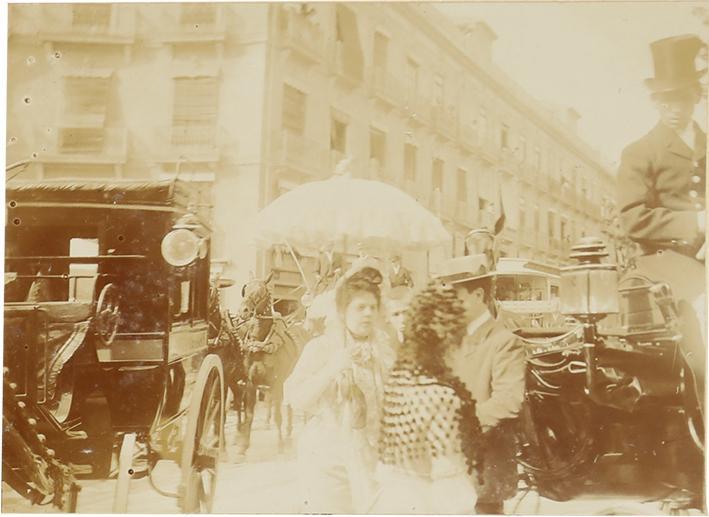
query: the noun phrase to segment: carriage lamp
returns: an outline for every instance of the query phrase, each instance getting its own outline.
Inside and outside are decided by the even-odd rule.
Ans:
[[[574,317],[583,324],[583,355],[586,366],[585,375],[585,390],[590,399],[601,404],[606,403],[603,389],[599,387],[597,361],[598,347],[603,345],[597,334],[596,323],[609,314],[619,312],[618,275],[616,264],[602,263],[603,258],[608,256],[607,248],[601,239],[594,237],[586,237],[573,247],[570,257],[579,263],[562,268],[560,289],[561,309],[562,314]]]
[[[171,230],[163,239],[161,245],[161,250],[163,258],[171,265],[175,267],[181,267],[189,265],[198,257],[204,259],[208,253],[208,242],[205,236],[205,228],[199,221],[194,214],[188,213],[176,221]]]
[[[596,322],[609,314],[619,312],[618,278],[617,265],[610,263],[603,263],[602,259],[608,256],[608,252],[604,243],[601,239],[594,237],[584,237],[572,248],[571,259],[575,259],[579,263],[562,268],[561,276],[560,297],[562,314],[574,317],[583,322]]]

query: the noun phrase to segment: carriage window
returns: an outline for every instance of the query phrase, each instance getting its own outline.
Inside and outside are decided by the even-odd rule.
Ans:
[[[190,281],[182,281],[180,284],[180,306],[178,314],[184,314],[189,312],[190,304]]]
[[[74,263],[69,263],[69,301],[92,302],[94,295],[94,288],[98,271],[98,264]],[[72,257],[96,257],[99,253],[99,246],[98,239],[75,238],[71,238],[69,244],[69,255]]]

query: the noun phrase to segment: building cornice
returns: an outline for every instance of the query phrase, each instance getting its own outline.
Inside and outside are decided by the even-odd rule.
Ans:
[[[531,119],[536,125],[558,141],[562,142],[580,158],[594,169],[606,175],[609,180],[614,181],[613,177],[597,157],[579,137],[572,138],[558,126],[549,122],[548,117],[541,113],[538,107],[529,105],[524,99],[519,98],[507,82],[498,78],[474,59],[469,56],[461,47],[453,41],[443,27],[436,25],[436,21],[444,20],[451,30],[458,30],[442,13],[435,11],[439,20],[423,15],[415,4],[401,3],[396,2],[392,7],[419,27],[433,40],[437,43],[466,68],[486,83],[489,88],[510,105]],[[434,10],[436,6],[426,6]]]

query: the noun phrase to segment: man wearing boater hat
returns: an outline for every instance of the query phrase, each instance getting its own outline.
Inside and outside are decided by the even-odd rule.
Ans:
[[[518,478],[515,456],[517,451],[514,426],[524,399],[525,381],[525,353],[521,343],[494,314],[493,287],[496,260],[493,234],[484,230],[473,230],[466,239],[468,255],[448,260],[443,266],[438,276],[442,281],[455,287],[459,297],[464,303],[468,325],[467,332],[460,347],[453,352],[456,356],[451,362],[454,366],[453,373],[463,381],[476,402],[476,413],[486,437],[484,449],[482,483],[476,485],[477,497],[476,510],[478,514],[504,514],[503,502],[516,494]]]
[[[683,350],[696,379],[700,401],[703,405],[706,347],[706,301],[704,267],[705,242],[706,134],[693,119],[693,113],[702,96],[702,87],[699,80],[705,70],[696,70],[695,60],[705,44],[695,35],[683,35],[655,41],[651,45],[655,76],[645,81],[659,115],[659,121],[650,132],[624,149],[618,174],[620,218],[627,235],[640,246],[643,256],[636,258],[637,272],[653,280],[669,282],[678,303],[682,324]]]

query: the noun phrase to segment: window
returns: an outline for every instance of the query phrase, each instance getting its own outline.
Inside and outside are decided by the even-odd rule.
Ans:
[[[562,242],[570,241],[570,237],[567,232],[567,222],[564,218],[560,218],[560,238]]]
[[[94,4],[76,4],[71,6],[72,10],[72,25],[76,27],[93,27],[98,26],[106,28],[110,25],[112,4],[100,4],[96,3]]]
[[[488,124],[487,114],[485,110],[481,110],[479,118],[478,131],[479,141],[484,143],[487,138]]]
[[[92,302],[94,295],[94,288],[98,271],[98,264],[76,263],[69,263],[69,301],[75,301]],[[70,246],[69,257],[95,257],[99,255],[99,246],[98,239],[75,238],[71,238],[69,242]]]
[[[432,187],[433,191],[439,190],[443,194],[444,182],[444,164],[443,160],[439,159],[434,159],[432,169]]]
[[[110,78],[80,77],[66,77],[64,81],[64,106],[66,114],[77,115],[96,115],[101,116],[105,115],[108,102],[108,98],[110,82]]]
[[[374,42],[373,63],[375,68],[386,71],[388,62],[388,53],[389,39],[379,31],[375,32]]]
[[[524,230],[526,226],[525,215],[525,203],[524,199],[520,198],[519,202],[518,213],[519,220],[518,223],[518,228],[520,231]]]
[[[434,78],[433,93],[433,102],[434,106],[441,107],[444,105],[444,79],[440,74],[436,74]]]
[[[345,154],[347,149],[347,124],[341,120],[333,116],[331,123],[331,138],[330,149]]]
[[[419,65],[412,58],[407,58],[406,67],[406,74],[405,79],[408,90],[407,93],[409,102],[413,101],[418,94],[419,70]]]
[[[534,205],[533,210],[533,221],[532,219],[533,226],[533,230],[535,233],[539,232],[540,228],[540,220],[539,207],[538,205]]]
[[[467,171],[463,169],[457,169],[456,190],[456,198],[459,203],[467,203],[468,199],[467,184]]]
[[[540,149],[537,145],[536,147],[535,145],[533,158],[534,162],[534,166],[537,171],[541,170],[542,166],[541,159],[541,154]]]
[[[175,87],[173,117],[173,130],[172,143],[178,145],[210,145],[214,143],[216,132],[217,109],[218,103],[218,85],[216,77],[198,77],[194,78],[175,78]]]
[[[555,237],[555,219],[556,215],[552,210],[548,211],[548,235],[550,239],[556,238]]]
[[[500,134],[500,147],[503,149],[509,149],[509,126],[505,124],[502,124]]]
[[[386,164],[386,134],[383,132],[375,128],[370,128],[370,160],[376,160],[376,166],[379,168],[383,168]]]
[[[415,145],[406,143],[404,146],[404,179],[410,181],[416,181],[416,167],[417,149]]]
[[[284,127],[298,134],[303,134],[305,130],[305,123],[307,103],[307,98],[305,93],[291,86],[286,84],[283,91],[282,122]]]
[[[101,153],[104,147],[104,143],[105,133],[103,128],[82,127],[80,128],[60,128],[58,132],[58,142],[60,151],[66,153],[88,154]]]
[[[201,25],[210,25],[216,23],[216,5],[211,3],[187,3],[180,5],[180,23],[184,25],[186,24]]]
[[[518,158],[522,163],[526,162],[526,157],[527,159],[526,153],[527,143],[525,137],[521,136],[520,135],[519,139],[517,151]]]

